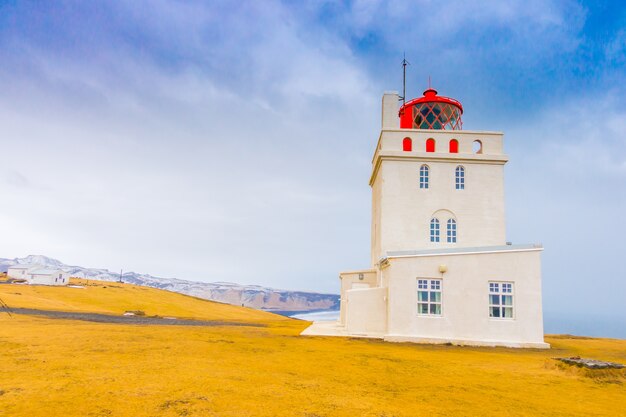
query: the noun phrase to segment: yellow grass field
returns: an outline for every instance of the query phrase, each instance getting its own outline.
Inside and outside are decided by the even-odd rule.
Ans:
[[[248,309],[210,302],[159,290],[115,283],[96,283],[82,288],[36,287],[0,284],[0,298],[12,307],[119,314],[127,310],[142,310],[151,315],[257,324],[263,327],[221,325],[212,327],[106,324],[0,313],[0,416],[135,416],[353,416],[626,416],[626,373],[622,371],[585,371],[557,364],[551,357],[576,355],[626,363],[626,341],[558,336],[546,337],[554,348],[548,351],[384,343],[380,341],[297,336],[308,323]]]

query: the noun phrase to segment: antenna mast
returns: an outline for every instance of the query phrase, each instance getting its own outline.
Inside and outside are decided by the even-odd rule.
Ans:
[[[403,107],[406,101],[406,66],[411,64],[406,60],[404,53],[403,55],[403,59],[402,63],[403,69],[403,93],[401,97],[399,98],[403,101]]]

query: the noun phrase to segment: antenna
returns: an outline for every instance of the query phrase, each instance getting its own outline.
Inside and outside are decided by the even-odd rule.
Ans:
[[[411,64],[406,60],[404,52],[403,55],[403,60],[401,64],[402,64],[403,68],[403,93],[401,97],[400,98],[402,101],[404,107],[406,100],[406,66]]]

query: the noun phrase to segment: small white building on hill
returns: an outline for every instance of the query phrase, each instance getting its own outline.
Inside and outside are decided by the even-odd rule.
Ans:
[[[372,189],[371,266],[367,269],[341,273],[340,320],[336,323],[317,322],[304,331],[304,335],[327,335],[380,338],[388,341],[547,348],[543,335],[540,244],[509,244],[505,238],[504,167],[508,160],[503,148],[502,132],[461,130],[462,105],[456,100],[440,96],[430,87],[423,96],[398,107],[398,93],[386,93],[383,98],[382,127],[374,153],[369,183]]]
[[[19,279],[25,280],[28,284],[35,285],[69,285],[69,274],[60,269],[50,269],[40,265],[26,264],[10,266],[7,272],[8,278]]]

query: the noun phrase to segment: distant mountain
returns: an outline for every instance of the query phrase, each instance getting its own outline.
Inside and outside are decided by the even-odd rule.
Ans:
[[[163,278],[132,272],[127,272],[122,275],[123,282],[132,284],[152,287],[180,293],[214,301],[272,311],[306,311],[339,309],[339,296],[335,294],[326,294],[310,292],[282,290],[253,285],[243,285],[226,282],[215,282],[211,283],[191,281],[173,278]],[[0,272],[6,272],[10,266],[18,264],[38,264],[48,267],[61,269],[69,273],[71,277],[84,278],[101,281],[119,281],[119,275],[106,269],[98,269],[67,265],[57,260],[40,255],[30,255],[24,258],[6,259],[0,257]]]

